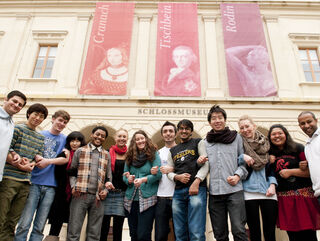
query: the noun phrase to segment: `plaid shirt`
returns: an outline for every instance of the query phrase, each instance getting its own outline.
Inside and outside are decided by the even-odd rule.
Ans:
[[[81,149],[78,168],[77,173],[77,179],[76,183],[75,188],[76,191],[80,191],[82,193],[87,193],[88,191],[88,184],[90,175],[91,157],[91,156],[93,149],[92,145],[90,143],[86,146],[81,148]],[[96,195],[99,197],[99,192],[104,189],[104,186],[107,169],[108,164],[109,160],[108,157],[108,153],[105,149],[101,149],[99,156],[98,175],[98,187]]]
[[[134,197],[137,190],[139,191],[139,209],[140,213],[141,213],[151,207],[155,205],[157,201],[157,196],[155,195],[148,198],[143,198],[142,195],[140,188],[135,188],[134,193],[133,191],[132,199],[129,200],[125,195],[124,202],[124,208],[130,213],[133,200]]]

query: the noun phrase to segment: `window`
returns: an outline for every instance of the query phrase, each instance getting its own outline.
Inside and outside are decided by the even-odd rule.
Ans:
[[[299,52],[300,60],[301,61],[305,77],[307,82],[320,82],[320,66],[319,57],[317,51],[317,49],[307,48],[299,48]]]
[[[57,52],[57,46],[52,46],[49,45],[45,46],[40,46],[38,55],[36,63],[33,74],[33,78],[50,78],[51,76],[52,71]]]

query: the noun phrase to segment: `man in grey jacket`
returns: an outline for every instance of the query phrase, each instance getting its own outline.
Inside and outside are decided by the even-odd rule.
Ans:
[[[241,136],[235,131],[231,131],[226,125],[227,116],[225,110],[216,105],[210,109],[208,116],[208,121],[212,129],[207,135],[206,140],[206,149],[208,156],[210,170],[209,199],[209,211],[214,235],[217,241],[223,241],[228,240],[228,212],[230,216],[231,226],[232,233],[235,241],[248,241],[245,229],[246,218],[245,209],[245,204],[243,194],[243,189],[241,179],[246,178],[247,174],[246,167],[238,165],[238,158],[243,152],[243,144]]]

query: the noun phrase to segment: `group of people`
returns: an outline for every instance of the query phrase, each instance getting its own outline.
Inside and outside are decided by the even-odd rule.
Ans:
[[[317,162],[320,158],[320,134],[315,115],[308,111],[302,112],[298,117],[299,126],[308,136],[306,147],[293,141],[287,129],[282,124],[275,124],[270,127],[267,137],[258,131],[252,117],[245,115],[238,119],[239,132],[227,128],[227,112],[216,104],[209,110],[207,119],[211,129],[204,139],[191,137],[195,126],[189,119],[183,119],[176,125],[168,121],[163,124],[160,130],[165,146],[159,150],[143,130],[135,131],[127,148],[128,131],[124,129],[117,130],[114,137],[115,143],[108,151],[103,148],[103,144],[108,136],[108,130],[103,126],[97,126],[92,129],[89,143],[85,143],[85,137],[78,131],[71,132],[67,137],[61,133],[70,120],[70,116],[65,110],[58,110],[53,114],[51,129],[39,132],[36,129],[48,115],[48,110],[44,105],[37,103],[30,106],[26,113],[27,123],[14,125],[11,117],[25,106],[27,99],[24,94],[18,91],[13,91],[8,94],[0,111],[0,240],[27,240],[29,231],[33,222],[29,240],[34,241],[42,240],[44,227],[48,218],[51,225],[49,234],[44,240],[57,240],[63,223],[68,222],[67,241],[79,240],[84,218],[88,214],[86,233],[86,240],[91,241],[96,240],[107,241],[111,219],[113,218],[113,240],[117,241],[122,240],[122,231],[124,220],[127,216],[131,240],[136,241],[150,241],[155,220],[155,241],[167,241],[170,230],[169,220],[173,220],[174,233],[176,241],[205,240],[207,197],[210,217],[214,235],[217,241],[229,240],[228,214],[230,218],[232,236],[237,241],[249,240],[244,224],[248,224],[250,241],[261,241],[259,209],[262,215],[264,241],[275,241],[275,227],[286,230],[290,241],[317,240],[316,233],[320,226],[320,166]]]

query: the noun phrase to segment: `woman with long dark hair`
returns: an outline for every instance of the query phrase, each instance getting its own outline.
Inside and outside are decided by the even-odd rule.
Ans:
[[[72,196],[71,189],[67,172],[71,164],[72,159],[75,151],[80,147],[86,145],[84,137],[82,133],[78,131],[74,131],[69,134],[66,139],[66,143],[64,151],[56,157],[69,157],[68,162],[64,165],[55,165],[55,177],[57,184],[56,192],[54,200],[52,204],[48,218],[51,225],[49,235],[45,239],[45,241],[59,241],[59,236],[63,223],[68,223],[69,217],[69,208]]]
[[[294,142],[286,128],[280,124],[275,124],[270,127],[268,135],[270,142],[270,154],[274,160],[273,167],[278,183],[277,189],[278,205],[278,219],[277,224],[280,229],[286,230],[290,241],[299,241],[304,240],[313,241],[317,241],[316,230],[320,228],[320,210],[312,188],[312,184],[310,179],[308,170],[303,170],[299,168],[299,163],[306,160],[304,153],[304,145]]]
[[[160,167],[161,163],[159,155],[158,155],[156,146],[151,141],[151,140],[143,130],[140,130],[135,132],[131,140],[127,154],[123,177],[124,182],[128,185],[125,195],[125,207],[129,225],[131,240],[134,241],[151,241],[151,235],[155,211],[155,205],[157,201],[157,193],[159,182],[162,175],[159,170],[155,176],[150,173],[152,167],[156,166]]]
[[[104,216],[101,231],[100,241],[107,241],[110,225],[111,216],[113,219],[113,241],[122,241],[122,230],[125,217],[124,201],[124,197],[127,186],[124,182],[122,177],[124,168],[127,149],[128,134],[127,130],[123,129],[119,129],[115,134],[115,144],[109,150],[111,158],[112,179],[112,183],[108,181],[105,185],[109,192],[104,202]]]

